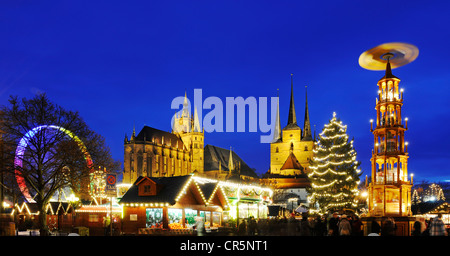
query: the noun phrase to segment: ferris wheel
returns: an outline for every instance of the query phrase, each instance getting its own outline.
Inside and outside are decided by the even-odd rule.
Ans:
[[[52,130],[61,132],[76,142],[83,154],[88,168],[92,169],[93,163],[90,155],[81,139],[72,132],[62,127],[54,125],[42,125],[34,128],[30,130],[23,136],[19,142],[15,152],[14,166],[15,168],[15,175],[17,183],[21,192],[27,201],[27,202],[31,203],[36,202],[33,198],[37,195],[32,196],[26,182],[22,172],[23,170],[23,163],[25,154],[27,149],[32,143],[32,138],[36,136],[40,131],[45,130]]]

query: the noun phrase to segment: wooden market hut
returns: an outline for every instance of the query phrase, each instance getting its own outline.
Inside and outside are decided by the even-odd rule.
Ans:
[[[64,232],[71,232],[73,225],[73,217],[74,210],[71,204],[67,202],[49,202],[46,207],[47,219],[47,225],[50,231],[54,231],[56,230]],[[38,215],[40,214],[36,203],[30,203],[24,202],[21,204],[16,204],[13,211],[12,210],[11,215],[16,216],[15,220],[17,229],[20,230],[32,229],[38,226],[38,222],[39,220]]]
[[[184,229],[193,224],[195,216],[203,216],[206,226],[215,227],[221,225],[224,210],[228,205],[228,200],[218,182],[199,182],[194,179],[192,175],[168,177],[139,177],[123,196],[119,202],[123,207],[122,230],[123,234],[137,234],[141,233],[143,229],[162,230]]]
[[[121,205],[107,203],[100,205],[83,205],[75,210],[76,214],[76,218],[75,225],[77,229],[85,229],[84,235],[95,236],[101,236],[110,234],[110,226],[111,220],[110,215],[112,214],[113,231],[113,235],[119,235],[120,233],[122,209]]]

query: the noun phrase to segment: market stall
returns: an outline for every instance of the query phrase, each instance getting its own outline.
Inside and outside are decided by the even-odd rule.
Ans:
[[[171,235],[178,234],[182,235],[187,234],[192,234],[195,230],[198,223],[198,216],[204,222],[205,228],[212,230],[222,225],[223,211],[228,208],[228,201],[221,187],[216,180],[215,182],[197,181],[192,175],[187,176],[167,177],[156,178],[148,177],[139,177],[136,181],[121,198],[120,203],[123,207],[123,233],[128,234],[154,234],[158,235],[171,234]]]
[[[74,226],[78,229],[86,228],[88,230],[82,233],[85,235],[96,236],[110,235],[111,227],[110,228],[111,220],[111,213],[112,215],[113,234],[116,235],[120,234],[121,219],[122,213],[122,207],[118,204],[115,201],[112,205],[109,203],[98,205],[83,205],[79,208],[75,210],[76,216],[76,220]]]

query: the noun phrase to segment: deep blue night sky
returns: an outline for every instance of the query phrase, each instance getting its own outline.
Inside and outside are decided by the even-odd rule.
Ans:
[[[37,92],[46,92],[51,100],[67,109],[78,111],[90,127],[105,138],[114,158],[123,162],[123,140],[126,132],[129,137],[135,124],[137,132],[145,125],[169,131],[171,116],[175,113],[170,107],[172,99],[185,93],[192,98],[195,88],[203,89],[203,97],[216,96],[225,101],[225,97],[272,97],[280,90],[281,125],[285,126],[287,122],[290,88],[290,73],[294,74],[295,103],[299,125],[303,127],[305,88],[307,84],[311,126],[316,125],[318,134],[334,113],[347,125],[350,138],[355,137],[355,146],[364,175],[370,174],[370,156],[373,143],[369,120],[375,118],[376,82],[384,75],[382,71],[369,71],[358,66],[358,57],[363,52],[385,42],[407,42],[419,47],[419,57],[410,64],[392,71],[401,81],[400,86],[405,89],[402,115],[409,118],[406,139],[409,143],[409,172],[415,175],[414,180],[442,181],[450,179],[450,139],[448,135],[450,96],[450,14],[450,1],[408,1],[232,1],[86,1],[4,1],[0,3],[0,104],[7,104],[9,95],[30,98]],[[260,133],[205,133],[205,143],[225,148],[232,146],[238,155],[259,173],[265,173],[269,167],[269,145],[260,143]]]

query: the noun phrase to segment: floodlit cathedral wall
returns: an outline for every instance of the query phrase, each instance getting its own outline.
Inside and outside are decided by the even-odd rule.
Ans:
[[[291,176],[294,175],[307,174],[309,169],[309,162],[313,156],[314,139],[311,132],[307,96],[305,98],[305,110],[303,130],[297,125],[297,119],[294,101],[292,73],[291,76],[291,96],[289,110],[288,123],[281,131],[279,108],[279,103],[277,106],[277,114],[273,141],[270,146],[270,174],[275,175]],[[294,161],[298,161],[301,167],[297,168],[289,168],[283,167],[287,160]],[[290,157],[291,151],[295,157]]]
[[[301,166],[305,168],[305,173],[308,173],[309,161],[313,156],[312,150],[314,145],[314,141],[301,141],[301,130],[300,129],[296,130],[282,130],[282,141],[277,142],[270,144],[270,152],[271,172],[272,174],[289,175],[297,175],[301,174],[300,170],[281,170],[281,168],[292,151],[299,162]]]
[[[197,115],[191,116],[188,110],[187,99],[185,96],[185,101],[182,113],[175,116],[171,133],[145,126],[137,136],[134,130],[131,139],[125,138],[124,147],[124,162],[123,183],[133,183],[139,176],[158,177],[168,177],[186,175],[193,173],[204,174],[204,132],[200,128]]]
[[[187,150],[169,146],[166,144],[162,144],[161,141],[155,140],[156,141],[142,142],[137,143],[133,141],[131,141],[125,144],[123,183],[133,183],[139,176],[160,177],[167,177],[191,174],[192,168],[191,153]]]

